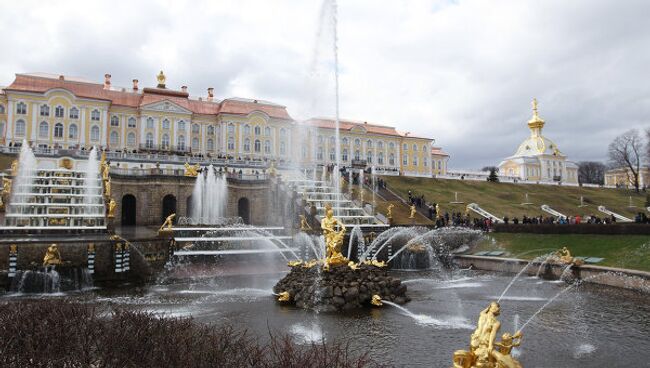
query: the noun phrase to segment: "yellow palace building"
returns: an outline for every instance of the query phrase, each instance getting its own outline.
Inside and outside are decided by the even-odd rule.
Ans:
[[[167,88],[165,75],[160,71],[156,87],[140,88],[138,80],[134,79],[131,88],[112,87],[110,74],[106,74],[102,84],[78,78],[38,73],[30,74],[17,74],[12,84],[0,90],[0,147],[17,147],[25,139],[31,146],[44,150],[87,150],[94,146],[113,152],[128,154],[156,153],[180,157],[187,156],[258,161],[276,161],[282,166],[328,165],[335,162],[335,120],[317,118],[298,123],[289,115],[285,106],[266,101],[240,98],[215,99],[212,87],[208,89],[206,96],[191,98],[185,85],[178,90]],[[399,132],[393,127],[358,121],[340,120],[341,161],[343,166],[372,167],[379,173],[414,176],[431,176],[434,172],[431,155],[433,139]]]

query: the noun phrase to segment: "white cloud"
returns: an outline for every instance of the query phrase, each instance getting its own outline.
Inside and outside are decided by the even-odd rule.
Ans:
[[[604,159],[607,144],[616,135],[630,128],[650,126],[650,86],[644,79],[650,59],[650,26],[644,17],[650,12],[650,4],[644,1],[549,0],[545,1],[421,0],[386,2],[351,0],[339,3],[339,27],[341,114],[345,117],[389,124],[419,135],[431,136],[451,154],[453,167],[480,167],[511,154],[528,133],[525,123],[530,115],[530,98],[539,98],[541,115],[547,120],[546,132],[573,160]],[[188,85],[193,95],[205,95],[206,87],[214,87],[218,97],[239,96],[270,100],[287,105],[292,116],[330,115],[334,112],[332,87],[330,33],[321,33],[321,43],[315,44],[321,0],[227,1],[91,1],[45,2],[35,1],[3,2],[0,6],[0,32],[3,36],[4,57],[0,59],[0,84],[9,84],[16,72],[42,71],[80,76],[100,81],[105,72],[111,72],[115,85],[129,85],[132,78],[139,78],[142,85],[153,85],[158,69],[165,70],[170,86]],[[312,59],[318,50],[319,68],[311,69]]]

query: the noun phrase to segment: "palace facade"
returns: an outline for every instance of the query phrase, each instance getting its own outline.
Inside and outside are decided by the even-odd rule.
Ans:
[[[239,98],[215,99],[212,87],[208,89],[206,97],[190,98],[186,85],[177,90],[167,88],[164,75],[160,72],[157,87],[140,88],[137,79],[130,88],[118,88],[111,85],[111,75],[106,73],[103,84],[77,78],[44,74],[17,74],[12,84],[0,90],[0,145],[18,147],[24,139],[31,145],[46,150],[88,150],[95,145],[110,152],[167,154],[183,156],[222,157],[240,160],[266,161],[273,160],[283,166],[327,165],[335,162],[335,120],[317,118],[298,123],[289,114],[285,106],[266,101]],[[440,167],[436,169],[432,160],[432,139],[399,132],[393,127],[358,121],[340,120],[341,160],[344,166],[373,167],[380,173],[416,176],[429,176],[442,170],[441,161],[445,158],[435,160]]]

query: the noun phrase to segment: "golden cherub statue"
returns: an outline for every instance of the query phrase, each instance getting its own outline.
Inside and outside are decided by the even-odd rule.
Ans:
[[[168,216],[167,217],[164,222],[161,226],[159,230],[159,232],[167,231],[171,231],[172,229],[173,221],[177,214],[173,213]]]
[[[312,230],[312,228],[307,221],[305,216],[303,215],[299,215],[300,219],[300,230],[303,231],[307,231]]]
[[[184,165],[185,169],[184,176],[189,177],[194,177],[198,176],[198,171],[200,167],[200,165],[198,164],[194,165],[190,165],[187,161]]]
[[[503,335],[501,342],[495,342],[497,334],[500,328],[500,323],[497,318],[500,314],[500,304],[493,302],[486,308],[480,312],[477,327],[471,336],[470,345],[470,351],[460,350],[454,352],[453,359],[453,368],[521,368],[521,364],[510,355],[513,347],[521,345],[519,341],[522,337],[522,333],[518,332],[513,335],[507,333]]]
[[[11,175],[14,177],[16,177],[18,173],[18,162],[17,160],[13,160],[11,164]]]
[[[393,205],[392,203],[387,206],[387,212],[386,216],[388,219],[392,219],[392,211],[394,207],[394,203]]]
[[[328,269],[330,265],[348,264],[348,260],[340,253],[346,230],[345,225],[333,216],[333,211],[329,203],[326,207],[326,216],[321,221],[321,228],[323,231],[323,235],[325,239],[326,248],[325,269]],[[340,229],[337,231],[337,227]]]
[[[58,265],[62,263],[60,252],[59,252],[57,244],[53,243],[48,247],[43,260],[43,266],[45,267],[53,265]]]
[[[108,205],[108,213],[107,217],[110,218],[114,218],[115,212],[117,205],[113,198],[111,198]]]
[[[416,216],[417,211],[415,205],[412,204],[410,207],[410,212],[409,219],[414,219]]]

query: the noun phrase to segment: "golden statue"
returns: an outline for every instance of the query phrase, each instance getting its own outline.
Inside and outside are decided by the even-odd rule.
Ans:
[[[300,266],[304,263],[300,260],[295,260],[297,261],[292,261],[288,262],[288,266],[291,267],[295,267]]]
[[[3,189],[4,193],[9,194],[11,193],[12,183],[12,179],[7,179],[5,176],[3,179]]]
[[[376,295],[373,295],[371,300],[371,304],[375,306],[382,306],[383,304],[379,295],[375,294]]]
[[[172,230],[173,221],[176,215],[177,214],[173,213],[168,216],[167,217],[164,222],[161,226],[159,230],[159,232],[170,231]]]
[[[13,160],[11,164],[11,175],[12,177],[16,177],[18,173],[18,162],[17,160]]]
[[[53,265],[58,265],[62,263],[61,256],[59,252],[57,244],[53,243],[48,247],[43,260],[43,266],[45,267]]]
[[[554,258],[558,261],[565,264],[570,264],[581,265],[585,262],[581,259],[578,259],[572,256],[570,252],[566,246],[559,250],[554,253]]]
[[[157,81],[158,83],[157,87],[160,88],[165,88],[166,78],[166,77],[161,69],[161,71],[157,76]]]
[[[394,207],[394,206],[392,203],[387,206],[387,212],[386,216],[388,219],[392,219],[392,211]]]
[[[17,253],[17,246],[16,244],[12,244],[11,246],[10,244],[10,254],[14,254]]]
[[[313,259],[307,262],[304,262],[302,265],[303,268],[311,268],[317,264],[318,264],[318,261]]]
[[[362,206],[363,206],[364,200],[364,188],[361,188],[359,194],[359,198]]]
[[[416,216],[417,211],[415,205],[412,204],[410,207],[410,212],[409,219],[414,219]]]
[[[477,327],[471,336],[470,345],[470,351],[460,350],[454,352],[453,359],[453,368],[521,368],[521,364],[511,356],[512,348],[521,344],[518,340],[522,338],[522,333],[518,332],[513,335],[507,333],[503,335],[501,342],[495,342],[497,334],[500,328],[500,323],[497,318],[500,314],[500,307],[498,303],[492,302],[487,308],[480,312]]]
[[[299,215],[300,219],[300,230],[303,231],[307,231],[312,230],[312,228],[307,221],[305,216],[303,215]]]
[[[102,178],[104,181],[108,181],[109,180],[109,176],[110,166],[108,163],[104,162],[101,163],[101,168]]]
[[[105,182],[105,195],[106,197],[110,197],[111,195],[111,183],[110,179],[106,181]]]
[[[358,269],[358,264],[352,261],[350,261],[348,262],[348,266],[352,271],[353,269],[353,271]]]
[[[290,301],[290,296],[289,292],[285,291],[278,294],[278,299],[276,299],[280,302],[286,302]]]
[[[198,176],[198,171],[200,167],[200,165],[198,164],[194,165],[190,165],[190,164],[186,162],[184,165],[185,167],[185,171],[184,176],[189,177],[194,177]]]
[[[441,208],[439,204],[436,204],[436,212],[437,218],[442,218],[442,213]]]
[[[110,218],[114,218],[115,212],[117,205],[113,198],[111,198],[108,205],[108,213],[107,217]]]
[[[321,221],[321,228],[323,231],[323,235],[325,239],[326,251],[325,268],[329,270],[329,265],[347,264],[348,260],[340,253],[346,230],[345,225],[333,216],[333,211],[329,203],[326,207],[326,216]],[[340,230],[336,230],[337,226]]]
[[[387,263],[383,261],[379,261],[375,259],[370,259],[372,260],[367,260],[363,262],[363,264],[370,265],[377,267],[381,267],[379,268],[385,267],[388,265]]]
[[[93,243],[89,243],[87,247],[87,251],[90,252],[88,253],[95,252],[95,244]]]

